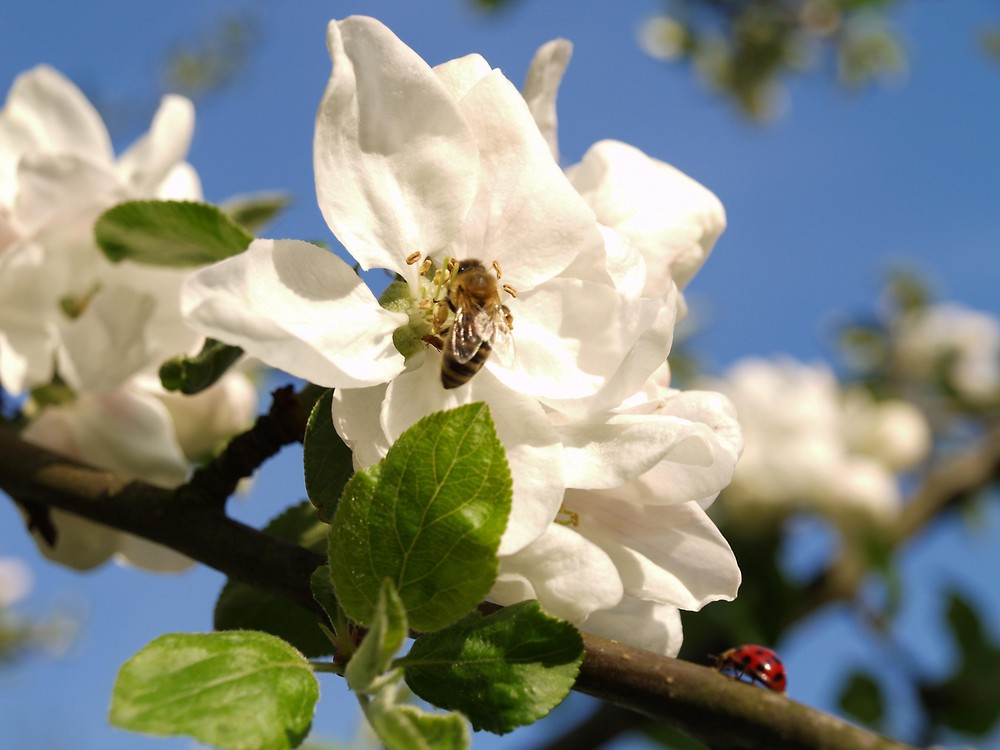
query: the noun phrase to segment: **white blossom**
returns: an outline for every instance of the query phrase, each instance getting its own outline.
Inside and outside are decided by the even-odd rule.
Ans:
[[[590,210],[554,162],[521,95],[500,73],[475,54],[431,68],[374,18],[354,17],[330,24],[327,38],[334,69],[316,119],[315,162],[318,202],[332,231],[363,269],[385,268],[401,276],[384,308],[344,262],[332,253],[295,241],[258,240],[244,253],[195,274],[185,286],[183,304],[191,322],[204,333],[239,346],[260,360],[321,385],[338,387],[333,419],[361,467],[379,459],[402,431],[426,414],[475,401],[488,402],[514,476],[515,508],[501,549],[511,553],[542,533],[557,513],[563,490],[561,446],[542,406],[585,410],[620,401],[618,390],[634,391],[664,358],[669,348],[675,311],[674,288],[652,299],[621,293],[609,275],[588,260],[579,274],[572,265],[581,258],[603,258],[604,239]],[[502,270],[502,281],[517,292],[503,297],[513,317],[515,355],[511,362],[494,355],[468,384],[446,391],[440,382],[441,354],[426,342],[443,289],[412,260],[418,256],[442,270],[449,258],[477,258]]]
[[[650,381],[669,353],[679,302],[664,241],[651,255],[658,278],[646,278],[647,261],[626,233],[599,222],[595,212],[553,159],[555,116],[551,95],[558,82],[550,69],[521,96],[505,77],[476,54],[431,67],[374,19],[354,17],[330,24],[327,37],[334,68],[316,119],[315,158],[318,203],[333,233],[363,269],[385,268],[401,278],[382,295],[381,305],[345,262],[318,247],[290,240],[256,240],[247,252],[195,273],[185,285],[181,302],[192,324],[207,335],[242,347],[254,357],[335,391],[332,419],[360,469],[378,462],[403,431],[427,414],[480,400],[488,404],[513,477],[513,508],[500,548],[501,575],[491,596],[498,603],[537,597],[548,611],[666,653],[676,653],[680,636],[676,609],[734,596],[740,573],[724,540],[703,511],[730,478],[738,451],[738,429],[723,398],[663,391]],[[514,353],[508,361],[497,353],[464,385],[446,390],[441,381],[442,354],[430,342],[449,325],[437,319],[450,280],[440,275],[450,259],[478,258],[517,293],[502,293],[513,321]],[[565,64],[564,47],[551,47],[552,65]],[[645,627],[627,633],[629,619],[651,618]]]
[[[817,510],[842,523],[891,521],[899,511],[901,499],[896,472],[920,461],[929,449],[929,431],[926,421],[914,406],[898,401],[877,402],[859,391],[842,392],[832,371],[824,365],[800,363],[788,358],[769,360],[750,357],[733,365],[721,379],[706,384],[733,399],[744,433],[745,449],[731,486],[725,493],[727,511],[745,518],[765,518],[799,509]]]
[[[490,598],[503,604],[535,597],[552,613],[579,624],[584,630],[669,655],[677,655],[682,639],[678,609],[697,610],[711,601],[734,598],[742,576],[728,543],[704,511],[731,479],[743,444],[733,405],[718,393],[670,390],[665,366],[648,382],[646,391],[611,412],[574,420],[550,413],[564,444],[568,487],[558,517],[545,535],[514,555],[501,558],[500,576]]]
[[[927,307],[909,314],[902,319],[896,332],[898,366],[913,376],[927,378],[940,371],[961,396],[974,401],[985,401],[996,399],[1000,393],[1000,323],[995,316],[955,304],[940,304]]]
[[[55,375],[69,388],[59,404],[28,401],[25,410],[33,418],[23,434],[26,439],[99,467],[165,487],[175,487],[187,479],[191,460],[210,456],[227,437],[249,426],[256,408],[256,393],[243,373],[227,374],[217,385],[192,398],[166,393],[153,373],[166,357],[195,351],[203,338],[183,322],[178,298],[184,271],[128,263],[112,264],[98,251],[93,238],[93,224],[102,212],[122,200],[141,198],[201,198],[200,184],[194,170],[184,162],[194,126],[193,106],[183,97],[165,96],[148,132],[116,159],[103,121],[81,92],[58,72],[44,65],[18,76],[0,113],[0,385],[14,395],[49,384]],[[124,561],[158,570],[177,570],[190,564],[186,557],[58,510],[50,511],[57,535],[54,546],[36,535],[42,554],[81,570],[97,566],[114,555]]]
[[[194,170],[183,161],[193,131],[194,114],[191,102],[179,96],[165,96],[148,133],[116,159],[103,121],[81,92],[58,72],[42,64],[16,78],[0,116],[0,381],[8,392],[19,393],[50,382],[57,362],[60,376],[76,389],[109,390],[153,363],[195,347],[199,336],[181,324],[177,299],[183,272],[124,263],[113,266],[98,250],[93,239],[93,223],[103,211],[123,200],[142,198],[201,198],[200,184]]]

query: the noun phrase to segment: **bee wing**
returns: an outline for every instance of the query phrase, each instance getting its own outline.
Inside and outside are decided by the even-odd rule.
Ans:
[[[459,308],[452,324],[449,342],[452,353],[457,361],[464,364],[473,358],[481,346],[489,338],[480,334],[481,321],[477,322],[480,316],[481,310],[474,310],[471,314],[464,308]]]
[[[500,361],[506,365],[512,364],[514,359],[514,343],[511,327],[509,323],[509,311],[503,306],[499,306],[491,319],[492,333],[488,340],[493,351]]]

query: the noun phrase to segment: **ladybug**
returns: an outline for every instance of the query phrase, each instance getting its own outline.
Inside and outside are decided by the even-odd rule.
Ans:
[[[713,656],[715,668],[721,672],[730,673],[736,679],[742,680],[744,676],[749,678],[751,682],[757,682],[775,692],[783,693],[788,685],[784,666],[780,658],[773,650],[757,645],[743,645],[726,650],[721,655]]]

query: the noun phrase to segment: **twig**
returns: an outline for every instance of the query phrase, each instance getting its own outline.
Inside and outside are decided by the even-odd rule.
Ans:
[[[233,438],[222,452],[212,461],[196,470],[187,484],[178,490],[179,496],[189,499],[196,496],[221,508],[232,494],[241,479],[248,477],[268,459],[290,443],[302,441],[309,413],[314,401],[309,392],[295,393],[291,386],[284,386],[272,392],[272,403],[268,413],[259,417],[251,429]]]
[[[82,465],[20,439],[8,430],[0,429],[0,487],[16,501],[27,500],[68,511],[89,519],[164,544],[245,583],[278,593],[301,606],[318,611],[308,584],[312,571],[326,560],[322,555],[277,539],[232,520],[209,502],[179,502],[172,492]],[[909,746],[884,739],[774,693],[729,679],[710,669],[584,634],[586,654],[575,689],[668,723],[705,742],[715,750],[767,747],[792,750],[912,750]]]

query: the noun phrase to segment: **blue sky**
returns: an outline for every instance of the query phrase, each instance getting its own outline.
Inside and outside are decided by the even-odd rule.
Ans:
[[[975,34],[984,23],[1000,21],[994,3],[982,0],[959,3],[911,2],[898,17],[913,63],[905,80],[891,88],[850,96],[822,74],[791,82],[788,115],[766,126],[750,126],[727,105],[704,90],[687,69],[666,67],[643,55],[634,40],[641,19],[660,5],[652,0],[616,5],[562,0],[522,0],[497,19],[485,19],[458,0],[327,2],[276,0],[182,3],[159,0],[88,2],[37,0],[31,3],[5,3],[0,11],[0,86],[5,90],[17,73],[43,61],[58,67],[94,98],[141,114],[118,148],[139,133],[158,103],[158,65],[171,47],[220,22],[228,11],[248,12],[259,30],[248,67],[233,86],[201,102],[191,157],[211,201],[258,190],[288,190],[297,201],[268,235],[333,241],[314,201],[311,157],[313,117],[330,69],[324,41],[327,20],[355,12],[376,15],[431,63],[476,51],[520,84],[536,46],[558,35],[573,40],[576,49],[559,98],[561,150],[566,164],[574,163],[595,140],[617,137],[677,166],[719,194],[728,211],[729,228],[689,290],[706,324],[696,349],[716,368],[748,354],[788,353],[806,359],[829,355],[828,333],[837,313],[870,310],[886,268],[904,261],[928,273],[941,295],[998,314],[1000,157],[1000,67],[977,50]],[[69,652],[57,661],[41,658],[0,673],[0,746],[37,748],[187,748],[189,741],[151,739],[109,729],[104,718],[117,665],[161,632],[207,630],[222,577],[202,568],[179,577],[159,577],[110,566],[83,576],[41,562],[9,503],[0,503],[0,554],[23,556],[36,570],[36,587],[26,608],[38,614],[62,608],[81,618],[82,630]],[[935,622],[943,584],[957,580],[999,612],[1000,596],[983,571],[997,568],[998,514],[988,513],[978,536],[969,541],[956,523],[943,527],[906,556],[909,577],[922,582],[903,617],[929,671],[944,670],[951,656],[947,648],[928,650],[919,645],[942,634]],[[832,612],[787,643],[793,697],[820,705],[829,699],[837,674],[833,658],[869,660],[872,652],[856,638],[832,647],[831,658],[815,659],[815,638],[834,644],[845,630],[843,614]],[[257,524],[303,496],[296,451],[288,451],[266,468],[250,498],[233,503],[238,516]],[[335,699],[340,686],[328,678],[316,723],[322,736],[348,736],[354,719]],[[530,735],[515,736],[505,747],[526,746]],[[565,716],[584,705],[575,697]],[[496,744],[477,737],[476,748]]]

